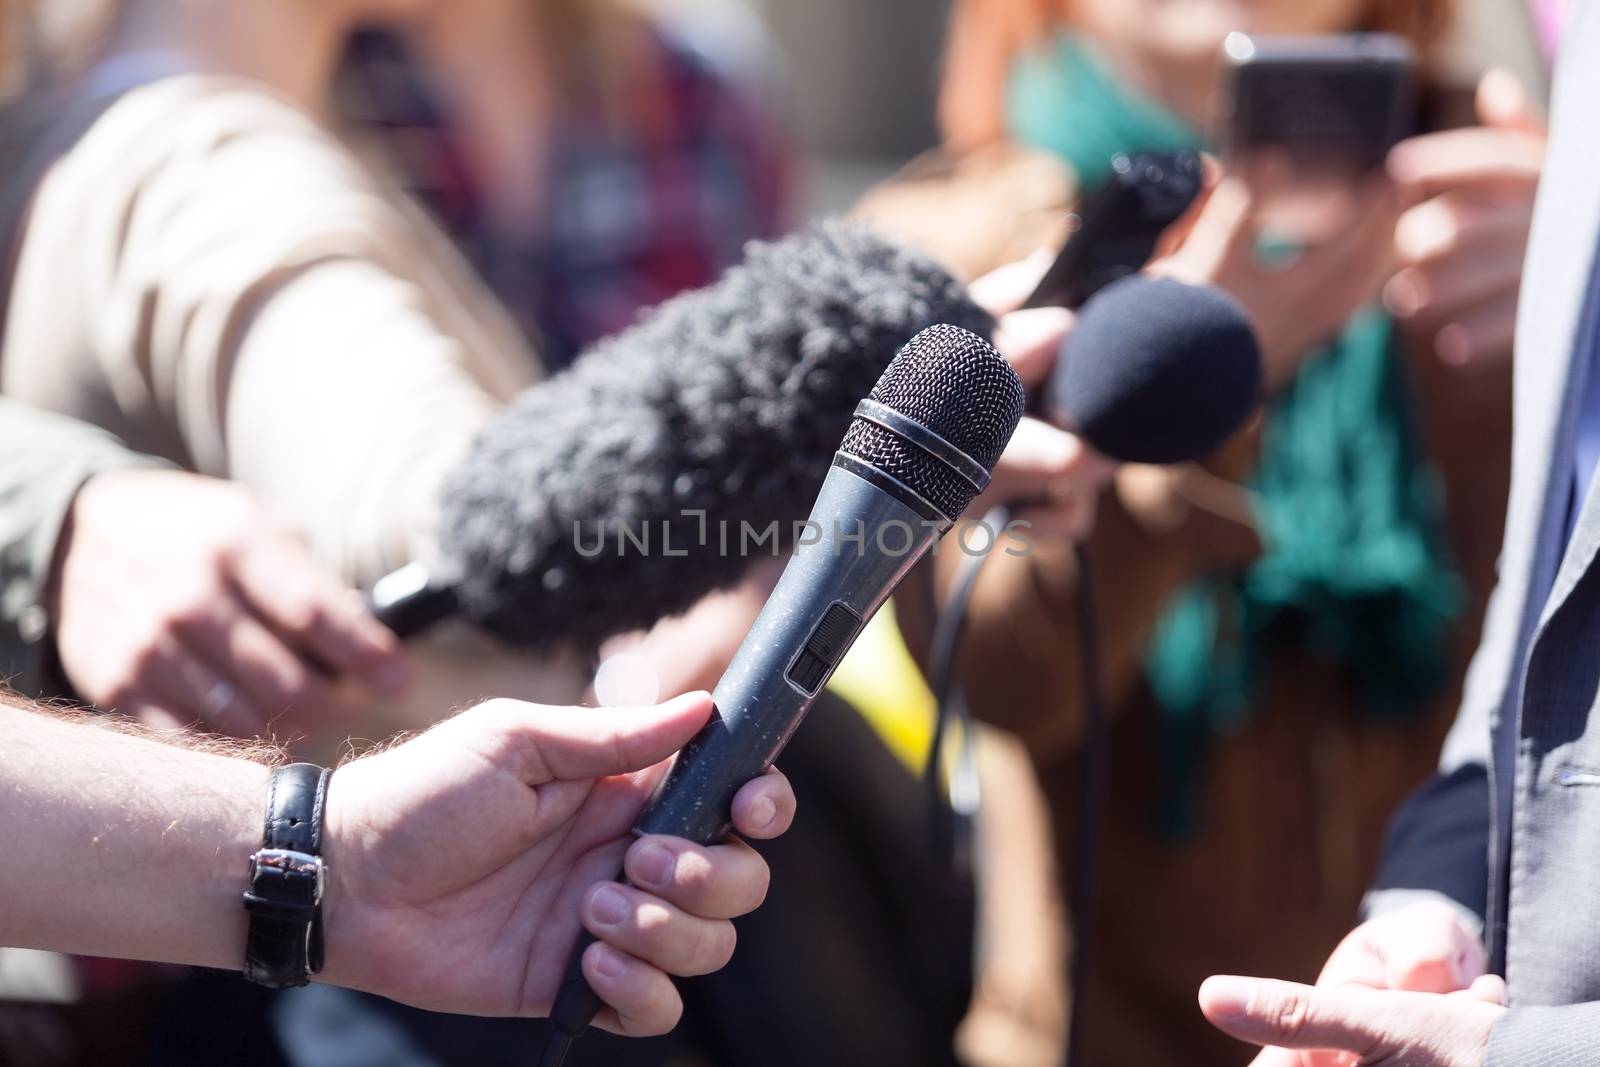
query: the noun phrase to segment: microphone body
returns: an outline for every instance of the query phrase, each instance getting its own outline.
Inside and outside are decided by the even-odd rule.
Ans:
[[[817,540],[801,538],[774,591],[714,691],[712,719],[683,750],[635,827],[636,834],[669,834],[707,845],[721,839],[730,829],[728,814],[737,789],[769,768],[860,631],[901,580],[951,524],[941,516],[936,520],[847,468],[835,465],[828,473],[806,529],[821,531]]]

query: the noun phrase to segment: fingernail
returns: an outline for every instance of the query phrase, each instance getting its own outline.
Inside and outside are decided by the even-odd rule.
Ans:
[[[590,915],[597,924],[605,926],[614,926],[620,924],[628,915],[628,902],[622,892],[614,886],[607,884],[599,887],[592,895],[590,905]]]
[[[594,950],[594,967],[602,976],[615,979],[623,976],[627,970],[627,962],[619,952],[604,943],[599,943]]]
[[[1407,318],[1415,314],[1421,306],[1422,296],[1420,288],[1415,279],[1407,272],[1401,272],[1393,277],[1385,286],[1382,293],[1383,303],[1390,313],[1400,318]]]
[[[675,864],[675,857],[671,850],[659,843],[647,842],[640,847],[632,858],[632,873],[634,881],[642,886],[657,887],[667,884],[672,875]]]
[[[762,796],[753,802],[749,814],[749,818],[753,828],[759,830],[764,830],[773,824],[777,816],[777,807],[774,801],[767,797]]]
[[[1409,146],[1402,142],[1389,150],[1385,163],[1385,168],[1391,178],[1396,181],[1404,181],[1409,179],[1409,173],[1411,152]]]
[[[1435,349],[1442,362],[1452,366],[1464,366],[1472,361],[1472,340],[1468,330],[1455,322],[1440,329],[1435,338]]]
[[[1230,976],[1214,976],[1206,980],[1201,987],[1200,1000],[1208,1016],[1223,1020],[1236,1021],[1247,1017],[1253,984],[1247,979]]]

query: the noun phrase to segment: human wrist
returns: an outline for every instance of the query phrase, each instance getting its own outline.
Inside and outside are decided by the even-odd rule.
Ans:
[[[348,986],[356,983],[347,963],[357,955],[347,949],[348,940],[345,936],[353,925],[350,888],[363,850],[351,840],[352,830],[348,807],[351,784],[347,767],[334,770],[329,782],[324,817],[322,856],[326,873],[326,882],[322,899],[324,939],[324,958],[322,970],[311,977],[319,983]]]
[[[238,803],[229,807],[225,823],[220,829],[218,843],[215,847],[216,861],[209,866],[214,884],[207,890],[207,899],[217,899],[226,919],[220,959],[201,963],[238,973],[243,966],[249,917],[242,907],[241,895],[248,886],[249,857],[261,847],[263,805],[267,794],[271,766],[248,758],[229,760],[230,794],[239,797]]]
[[[93,814],[77,827],[64,827],[56,847],[86,836],[97,870],[117,869],[138,876],[131,882],[100,878],[82,901],[78,919],[67,913],[66,922],[85,923],[83,953],[238,970],[244,961],[246,918],[241,902],[249,856],[260,846],[262,805],[271,768],[254,754],[222,755],[163,743],[159,739],[112,735],[104,747],[78,734],[79,769],[98,771],[107,784],[85,805]],[[135,795],[116,784],[132,777],[161,784]],[[125,826],[127,833],[104,833],[107,825]],[[102,930],[93,916],[105,916],[110,924]]]
[[[242,900],[249,917],[243,973],[247,981],[273,989],[303,986],[324,966],[323,907],[328,871],[323,858],[326,798],[331,770],[313,763],[297,762],[274,767],[268,784],[262,842],[250,858],[248,886]]]

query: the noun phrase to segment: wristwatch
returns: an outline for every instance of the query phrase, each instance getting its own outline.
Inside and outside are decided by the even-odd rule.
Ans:
[[[321,856],[323,819],[331,770],[311,764],[299,763],[275,768],[269,784],[263,847],[250,857],[249,886],[242,899],[249,916],[244,975],[251,982],[274,989],[306,985],[323,964],[323,939],[321,905],[328,871]]]

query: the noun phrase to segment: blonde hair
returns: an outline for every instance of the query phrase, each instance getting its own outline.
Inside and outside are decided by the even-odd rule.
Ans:
[[[938,117],[946,144],[959,152],[1003,140],[1006,133],[1005,98],[1010,70],[1020,54],[1073,22],[1073,0],[955,0],[949,23],[943,74],[938,103]],[[1400,34],[1409,39],[1420,55],[1427,56],[1454,23],[1457,0],[1370,0],[1356,28]]]

